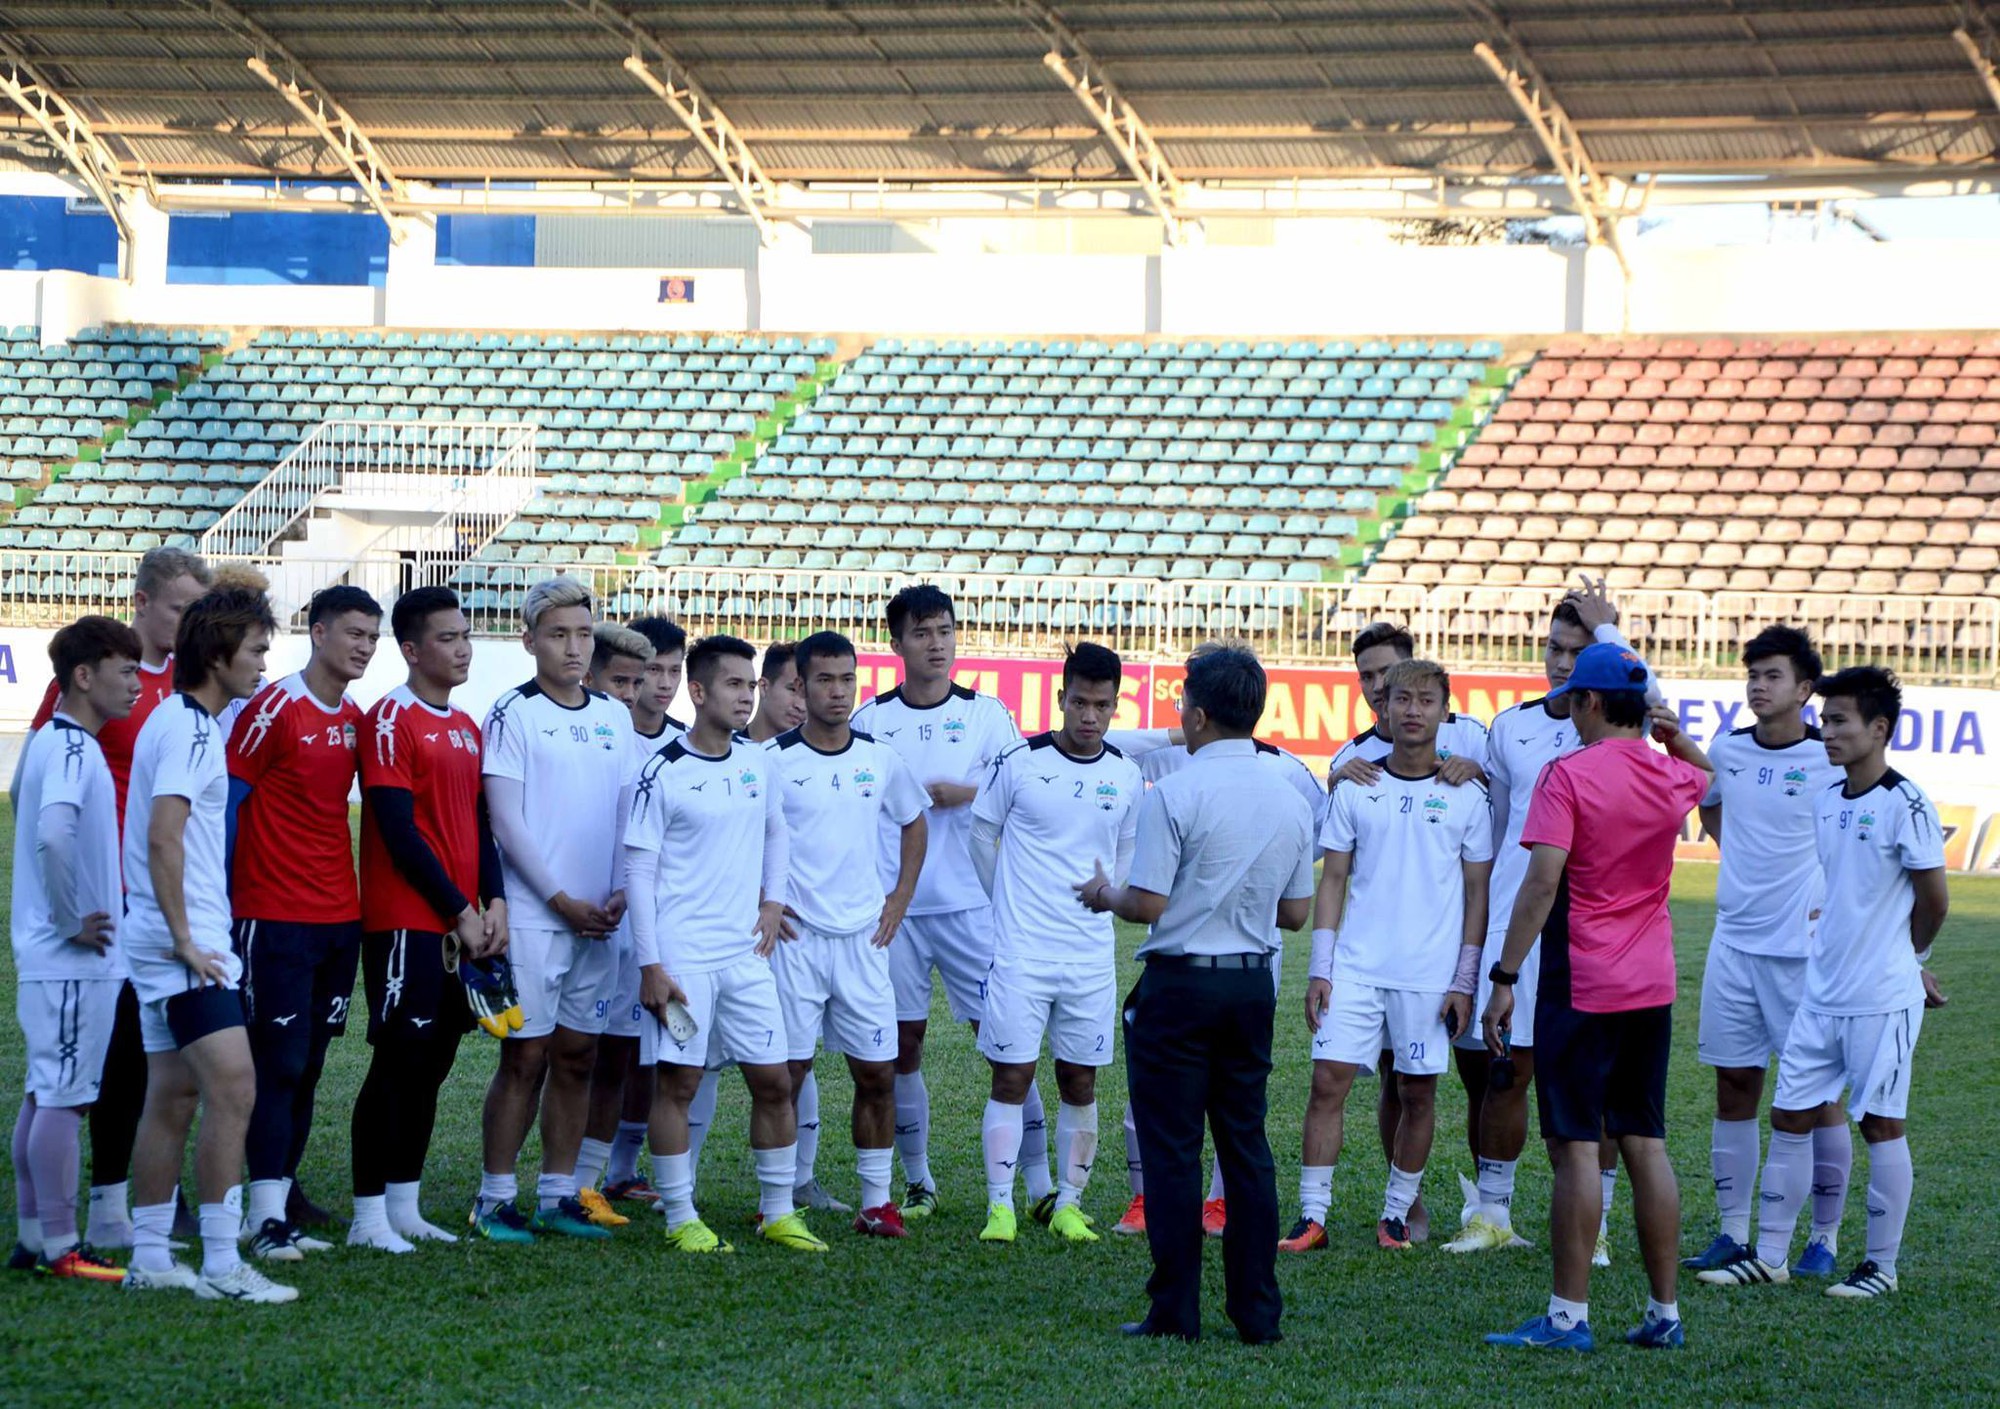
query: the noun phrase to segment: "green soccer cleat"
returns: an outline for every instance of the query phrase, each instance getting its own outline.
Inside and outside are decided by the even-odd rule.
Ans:
[[[699,1218],[694,1218],[669,1231],[666,1236],[667,1245],[677,1251],[693,1254],[727,1254],[735,1252],[733,1246],[722,1239],[704,1224]]]
[[[512,1202],[497,1205],[486,1213],[480,1213],[476,1204],[468,1219],[468,1225],[475,1236],[493,1242],[507,1244],[532,1244],[534,1238],[530,1223]]]
[[[994,1243],[1014,1243],[1017,1231],[1017,1217],[1015,1211],[1007,1205],[996,1202],[990,1206],[988,1220],[978,1237],[980,1241]]]
[[[1052,1233],[1066,1242],[1075,1243],[1093,1243],[1099,1241],[1099,1236],[1092,1230],[1088,1219],[1076,1205],[1065,1205],[1055,1208],[1048,1225]]]
[[[929,1218],[936,1212],[939,1206],[939,1198],[933,1185],[912,1182],[907,1186],[905,1195],[899,1206],[906,1221]]]
[[[612,1236],[608,1230],[592,1223],[589,1212],[579,1200],[572,1196],[563,1198],[554,1208],[538,1209],[530,1221],[533,1229],[581,1239],[605,1240]]]
[[[801,1214],[796,1210],[782,1218],[764,1223],[759,1230],[764,1239],[786,1248],[799,1251],[816,1252],[828,1252],[828,1245],[812,1233]]]

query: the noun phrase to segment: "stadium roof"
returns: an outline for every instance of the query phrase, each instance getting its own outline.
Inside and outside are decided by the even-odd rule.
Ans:
[[[771,186],[842,181],[1136,184],[1163,205],[1187,184],[1421,174],[1460,179],[1652,174],[1931,173],[2000,168],[2000,5],[1877,0],[1074,0],[915,0],[690,0],[627,6],[596,0],[77,0],[0,6],[0,76],[15,105],[0,104],[0,158],[56,170],[92,137],[108,182],[288,177],[362,181],[394,195],[411,180],[715,182],[721,172],[746,200]]]

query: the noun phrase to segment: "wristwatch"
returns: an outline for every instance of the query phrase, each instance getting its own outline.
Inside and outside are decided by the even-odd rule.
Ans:
[[[1493,984],[1503,986],[1512,986],[1517,983],[1520,975],[1518,971],[1507,971],[1496,961],[1491,967],[1488,973],[1488,978]]]

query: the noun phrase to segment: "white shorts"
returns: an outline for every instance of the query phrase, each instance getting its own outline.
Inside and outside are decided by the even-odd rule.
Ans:
[[[873,946],[875,926],[847,935],[815,930],[801,922],[797,939],[779,944],[771,959],[789,1044],[788,1057],[794,1061],[811,1060],[824,1032],[827,1047],[859,1061],[893,1062],[897,1049],[895,993],[890,974],[889,949]]]
[[[1395,1071],[1409,1075],[1439,1075],[1447,1069],[1451,1042],[1439,1013],[1446,994],[1442,991],[1430,993],[1382,988],[1340,980],[1336,972],[1330,1005],[1312,1039],[1313,1060],[1347,1063],[1371,1071],[1384,1050],[1393,1050]]]
[[[603,1035],[611,1037],[630,1039],[640,1037],[646,1015],[640,1000],[641,977],[638,956],[628,925],[622,925],[608,942],[618,946],[616,975]]]
[[[1515,1004],[1510,1020],[1510,1047],[1515,1048],[1532,1048],[1534,1044],[1534,1025],[1541,953],[1539,935],[1522,964],[1514,990]],[[1474,1005],[1465,1030],[1454,1040],[1453,1045],[1463,1050],[1481,1050],[1485,1048],[1482,1020],[1494,987],[1488,975],[1504,951],[1506,928],[1504,920],[1499,926],[1489,928],[1482,956]]]
[[[23,980],[17,985],[17,1015],[25,1037],[27,1064],[25,1091],[49,1109],[85,1106],[96,1100],[111,1038],[122,979],[118,978]]]
[[[149,1054],[179,1050],[180,1044],[173,1035],[166,1014],[166,1001],[200,987],[192,971],[173,956],[172,949],[149,942],[122,947],[127,969],[140,1005],[142,1047]],[[218,942],[211,940],[202,946],[222,957],[225,975],[220,986],[233,992],[241,987],[242,965],[226,935]]]
[[[1924,1009],[1921,1001],[1906,1009],[1855,1016],[1832,1016],[1801,1007],[1795,1015],[1781,1052],[1774,1109],[1804,1112],[1839,1099],[1844,1089],[1848,1094],[1847,1110],[1857,1120],[1868,1114],[1899,1120],[1906,1118],[1914,1051],[1922,1024]]]
[[[987,979],[985,1016],[977,1039],[981,1053],[995,1063],[1025,1064],[1037,1061],[1045,1033],[1054,1059],[1080,1066],[1101,1067],[1111,1065],[1118,1010],[1115,967],[1107,963],[1065,964],[1013,958],[994,962]]]
[[[658,1064],[715,1068],[725,1064],[772,1065],[786,1062],[790,1045],[771,963],[748,954],[720,970],[672,975],[687,995],[687,1007],[698,1028],[689,1042],[681,1043],[672,1037],[658,1019],[648,1014],[642,1038],[642,1058]]]
[[[921,1021],[929,1018],[933,991],[931,973],[934,968],[942,980],[953,1019],[964,1022],[981,1021],[985,1003],[985,979],[994,955],[993,919],[989,906],[906,918],[888,950],[898,1021]]]
[[[1784,1046],[1805,988],[1807,959],[1751,954],[1722,942],[1711,943],[1704,970],[1698,1033],[1698,1058],[1711,1067],[1762,1070]]]
[[[547,1038],[558,1025],[577,1032],[600,1035],[607,1029],[617,984],[619,955],[615,939],[585,940],[567,929],[516,928],[511,929],[507,953],[524,1019],[523,1027],[509,1036],[518,1039]]]

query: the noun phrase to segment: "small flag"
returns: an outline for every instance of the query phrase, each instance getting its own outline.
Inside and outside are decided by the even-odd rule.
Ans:
[[[667,276],[660,280],[659,302],[667,304],[693,304],[695,300],[695,281],[692,277],[676,276]]]

